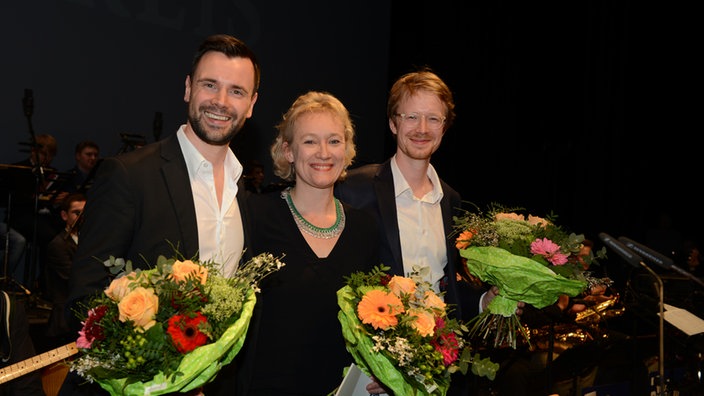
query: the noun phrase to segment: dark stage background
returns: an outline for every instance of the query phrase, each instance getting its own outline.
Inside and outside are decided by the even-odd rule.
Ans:
[[[72,166],[74,145],[88,137],[99,142],[104,156],[116,154],[123,146],[120,133],[139,134],[153,142],[155,112],[163,113],[162,137],[173,133],[184,120],[183,85],[194,49],[205,35],[221,31],[243,38],[258,54],[263,67],[262,86],[255,113],[233,146],[241,161],[260,159],[270,172],[268,147],[274,136],[274,125],[295,97],[308,89],[328,90],[342,99],[354,116],[358,132],[358,164],[383,161],[394,149],[385,114],[386,94],[393,79],[416,66],[430,66],[446,80],[456,95],[458,117],[433,161],[440,174],[467,199],[483,206],[492,201],[529,208],[536,216],[556,212],[560,223],[595,240],[602,230],[614,236],[623,235],[669,252],[673,247],[652,236],[680,232],[680,239],[701,239],[698,188],[701,184],[699,150],[692,139],[701,122],[687,122],[695,105],[684,101],[694,51],[686,43],[693,42],[687,9],[648,9],[623,1],[590,1],[586,2],[346,1],[128,1],[59,0],[40,2],[4,2],[0,5],[4,84],[0,94],[1,163],[23,160],[30,131],[21,104],[25,88],[33,89],[35,104],[32,122],[35,133],[52,133],[59,139],[59,153],[53,165],[64,171]],[[661,213],[673,220],[669,231],[657,228]]]

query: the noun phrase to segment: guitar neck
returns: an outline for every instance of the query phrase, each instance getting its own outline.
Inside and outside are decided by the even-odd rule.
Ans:
[[[22,361],[0,369],[0,384],[1,384],[29,373],[76,354],[78,351],[75,341],[71,343],[35,356],[31,358]]]

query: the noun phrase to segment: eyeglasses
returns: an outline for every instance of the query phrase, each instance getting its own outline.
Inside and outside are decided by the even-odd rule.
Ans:
[[[440,129],[443,125],[446,119],[446,117],[433,114],[428,114],[410,113],[408,114],[400,113],[395,115],[400,117],[402,121],[408,126],[415,127],[419,125],[422,118],[425,118],[427,127],[431,129],[436,130]]]

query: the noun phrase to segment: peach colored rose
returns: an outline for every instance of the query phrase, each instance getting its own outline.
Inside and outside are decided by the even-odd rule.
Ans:
[[[444,311],[446,306],[445,302],[434,292],[431,290],[427,290],[425,296],[424,305],[429,308],[433,309],[442,310]]]
[[[146,331],[156,323],[155,319],[159,306],[159,300],[153,289],[149,289],[142,287],[137,287],[124,296],[118,304],[119,316],[119,320],[123,322],[131,320],[136,327],[140,327]]]
[[[173,264],[171,277],[178,281],[185,281],[188,276],[194,276],[199,279],[201,284],[205,284],[207,279],[208,272],[207,268],[199,265],[190,260],[182,261],[177,260]]]
[[[411,294],[415,292],[416,287],[416,283],[412,279],[404,277],[398,276],[393,276],[388,284],[389,289],[397,296],[401,296],[402,293]]]
[[[127,294],[131,291],[130,285],[135,282],[135,272],[130,272],[132,273],[120,277],[113,280],[105,291],[105,293],[108,297],[114,301],[118,302]]]
[[[529,224],[533,225],[537,225],[546,226],[550,224],[548,221],[542,218],[537,216],[529,215],[527,220]]]
[[[521,221],[525,221],[524,215],[511,212],[512,213],[499,213],[495,214],[495,220],[508,220]]]
[[[414,310],[409,310],[408,315],[415,318],[415,320],[411,322],[414,329],[422,336],[431,336],[434,334],[435,324],[435,320],[434,315],[424,310],[412,309]]]

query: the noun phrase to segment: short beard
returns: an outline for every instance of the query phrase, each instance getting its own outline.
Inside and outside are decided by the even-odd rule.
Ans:
[[[228,132],[222,136],[213,137],[208,135],[206,127],[203,125],[202,120],[203,114],[200,118],[194,113],[189,111],[188,120],[194,132],[199,139],[209,145],[222,146],[229,145],[238,132],[242,129],[245,120],[237,117],[233,117],[236,121]]]

